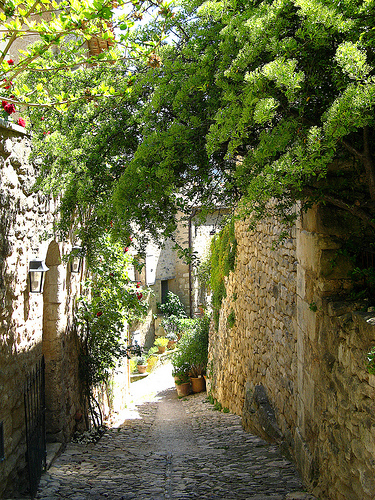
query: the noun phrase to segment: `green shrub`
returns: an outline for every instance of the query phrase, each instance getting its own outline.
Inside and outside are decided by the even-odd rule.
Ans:
[[[185,309],[180,299],[177,295],[172,292],[168,292],[166,301],[164,304],[158,303],[157,305],[159,309],[163,314],[164,316],[168,317],[173,315],[182,318],[187,316]]]
[[[172,375],[175,379],[176,384],[178,385],[189,382],[190,379],[189,374],[190,368],[190,364],[187,362],[182,362],[180,365],[173,368]]]
[[[221,309],[222,301],[226,296],[225,281],[225,276],[228,276],[230,271],[234,270],[235,266],[237,243],[235,236],[234,219],[232,219],[211,242],[210,252],[211,274],[211,278],[210,282],[212,293],[212,303],[215,328],[218,329],[220,309]]]
[[[234,326],[236,319],[234,310],[232,309],[230,313],[227,318],[227,324],[229,328],[232,328]]]
[[[368,373],[375,375],[375,347],[373,347],[369,353],[368,351],[367,358],[367,369]]]
[[[172,364],[175,369],[188,364],[190,367],[190,376],[195,377],[205,374],[208,360],[208,337],[210,320],[210,316],[207,315],[202,318],[195,320],[194,328],[186,331],[179,342],[178,350],[172,355]]]
[[[137,370],[137,359],[138,358],[134,357],[129,360],[130,371],[131,373]]]

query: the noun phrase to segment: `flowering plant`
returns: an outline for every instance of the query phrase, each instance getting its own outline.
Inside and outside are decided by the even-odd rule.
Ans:
[[[86,391],[90,394],[91,388],[107,381],[111,373],[121,359],[127,355],[127,324],[144,316],[147,310],[147,304],[136,295],[136,285],[129,280],[128,271],[132,262],[132,258],[128,253],[124,254],[121,243],[113,244],[110,237],[106,235],[99,240],[96,254],[89,259],[90,276],[84,284],[84,295],[80,296],[76,319],[79,325],[79,332],[81,347],[80,363],[81,367],[81,376],[86,386]],[[147,295],[147,290],[142,289],[143,294]]]
[[[1,115],[4,119],[9,120],[10,116],[15,113],[16,113],[16,109],[14,104],[6,100],[2,100],[1,104],[2,106],[2,110]],[[17,121],[17,124],[23,127],[26,127],[26,123],[24,119],[20,116]],[[11,87],[7,87],[5,88],[9,88]]]

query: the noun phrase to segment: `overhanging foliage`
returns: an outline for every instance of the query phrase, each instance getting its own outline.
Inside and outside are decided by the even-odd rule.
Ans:
[[[132,67],[130,77],[125,65],[114,66],[102,74],[94,67],[59,83],[64,87],[75,86],[83,89],[113,80],[124,97],[101,102],[93,98],[83,105],[71,105],[64,116],[52,112],[43,123],[36,110],[32,117],[39,141],[37,152],[44,166],[43,184],[66,183],[62,202],[63,223],[67,224],[78,214],[81,226],[91,228],[85,235],[89,238],[105,226],[118,235],[126,235],[136,226],[142,235],[171,235],[176,227],[177,211],[183,211],[187,219],[196,206],[237,205],[241,196],[243,212],[255,221],[270,213],[292,223],[296,214],[290,208],[299,199],[305,208],[316,202],[332,204],[361,221],[364,227],[374,228],[375,177],[373,158],[375,89],[374,52],[375,29],[374,0],[346,0],[338,2],[311,0],[233,1],[222,2],[183,2],[166,26],[170,35],[158,52],[163,62],[160,69],[140,64]],[[134,37],[141,40],[153,34],[159,36],[161,28],[157,22],[148,25]]]

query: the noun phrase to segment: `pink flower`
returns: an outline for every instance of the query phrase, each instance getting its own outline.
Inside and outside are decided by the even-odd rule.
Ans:
[[[41,118],[41,121],[44,121],[45,119],[43,115]]]
[[[17,124],[23,127],[26,127],[26,123],[24,119],[20,117],[17,121]]]
[[[10,65],[13,65],[14,63],[13,59],[9,59],[8,61],[7,59],[7,63]]]
[[[6,103],[3,107],[6,113],[10,114],[9,115],[15,112],[16,110],[14,104],[10,103]],[[24,124],[23,126],[25,126]]]

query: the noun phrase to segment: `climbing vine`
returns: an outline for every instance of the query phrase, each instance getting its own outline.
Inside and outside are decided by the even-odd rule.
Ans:
[[[131,282],[128,271],[133,262],[128,246],[124,248],[120,243],[113,244],[109,236],[104,236],[99,240],[100,246],[90,260],[90,275],[83,287],[84,294],[79,298],[76,318],[79,328],[80,352],[79,360],[80,366],[80,376],[94,425],[101,425],[98,407],[94,397],[94,389],[103,383],[107,384],[112,373],[118,364],[127,354],[127,324],[142,317],[147,312],[147,303],[145,299],[148,292],[142,289],[140,283]]]
[[[214,323],[217,330],[218,329],[220,309],[221,308],[222,300],[226,297],[225,280],[225,276],[228,276],[230,271],[234,270],[235,266],[237,243],[235,236],[234,219],[232,219],[220,232],[212,241],[210,250],[211,252],[210,257],[211,271],[210,284],[212,292],[212,302]]]

